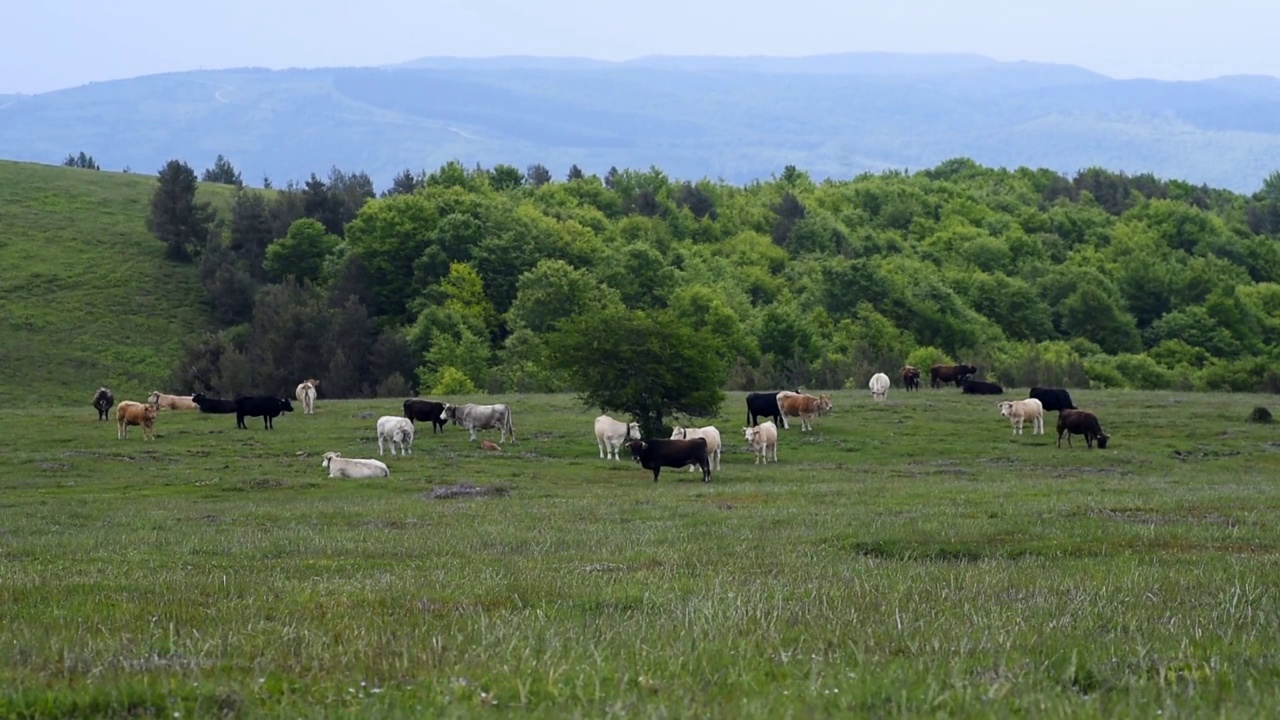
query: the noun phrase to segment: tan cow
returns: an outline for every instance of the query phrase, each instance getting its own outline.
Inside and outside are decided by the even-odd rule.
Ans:
[[[782,415],[784,428],[789,428],[788,417],[801,417],[802,431],[812,430],[811,420],[821,414],[828,412],[833,408],[829,395],[814,396],[786,391],[778,392],[777,403]]]
[[[1001,412],[1001,416],[1009,419],[1011,423],[1013,434],[1021,436],[1024,422],[1029,420],[1033,422],[1033,434],[1044,434],[1043,420],[1044,416],[1043,406],[1040,400],[1033,398],[1015,401],[1003,401],[997,404]]]
[[[147,403],[158,409],[185,410],[185,409],[198,410],[198,406],[194,401],[192,396],[181,396],[165,394],[158,391],[153,391],[148,397]]]
[[[140,403],[132,401],[121,401],[116,408],[116,412],[118,428],[118,439],[122,440],[127,439],[128,426],[142,426],[144,440],[154,440],[154,423],[157,411],[156,406],[148,403]]]
[[[314,403],[320,381],[313,379],[307,379],[298,385],[295,391],[295,397],[302,405],[304,414],[314,414]]]
[[[766,421],[756,426],[743,428],[744,438],[755,452],[756,456],[756,464],[768,464],[768,456],[771,448],[774,462],[777,463],[777,428],[772,421]]]

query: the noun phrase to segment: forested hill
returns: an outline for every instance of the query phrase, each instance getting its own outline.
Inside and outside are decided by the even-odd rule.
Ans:
[[[278,392],[300,377],[321,377],[328,395],[574,390],[561,350],[587,331],[592,348],[617,348],[616,364],[653,361],[621,328],[649,327],[693,330],[727,388],[863,386],[871,373],[951,359],[977,364],[985,377],[1005,384],[1198,389],[1280,389],[1275,364],[1280,357],[1280,172],[1253,196],[1093,168],[1068,178],[1046,170],[996,170],[957,158],[913,174],[890,172],[819,183],[790,165],[769,182],[742,185],[673,179],[656,169],[554,181],[544,167],[527,174],[509,165],[474,169],[452,162],[425,176],[403,175],[376,200],[369,177],[337,171],[300,189],[241,192],[204,241],[180,233],[169,238],[171,258],[192,258],[223,331],[189,343],[170,388]],[[192,169],[174,160],[165,173],[195,180]],[[656,342],[652,353],[672,353],[671,342]]]
[[[1264,77],[1234,77],[1198,82],[1115,80],[1074,66],[1004,62],[968,55],[854,54],[800,58],[655,57],[618,64],[567,58],[423,59],[392,68],[338,68],[276,71],[240,69],[154,75],[0,100],[0,157],[51,163],[82,150],[95,156],[104,168],[151,172],[174,156],[203,168],[223,153],[255,184],[266,174],[279,186],[332,166],[367,172],[382,185],[402,168],[431,169],[455,158],[471,164],[547,165],[561,175],[572,163],[601,175],[611,167],[659,167],[675,176],[721,178],[737,183],[766,178],[788,163],[803,167],[816,179],[849,178],[860,172],[931,167],[950,157],[967,156],[987,165],[1045,167],[1069,174],[1091,165],[1253,192],[1280,162],[1280,80]]]

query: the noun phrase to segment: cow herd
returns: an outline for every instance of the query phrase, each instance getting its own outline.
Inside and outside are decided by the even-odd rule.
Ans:
[[[721,470],[722,437],[717,427],[675,427],[669,438],[644,438],[639,424],[602,415],[594,419],[594,431],[600,459],[618,461],[621,448],[625,445],[634,461],[652,472],[655,483],[663,467],[702,471],[702,482],[711,482],[712,472]],[[270,396],[238,396],[233,399],[209,398],[199,392],[187,397],[153,391],[144,403],[124,400],[116,404],[111,390],[101,386],[91,398],[99,420],[107,420],[111,406],[115,405],[119,439],[126,440],[129,427],[142,427],[144,440],[154,440],[154,424],[159,410],[196,410],[205,414],[236,414],[237,428],[247,428],[244,417],[263,417],[264,429],[273,430],[275,417],[294,410],[290,399]],[[467,430],[471,441],[477,440],[476,431],[498,430],[501,442],[517,440],[509,405],[453,404],[413,397],[403,402],[403,415],[378,417],[375,428],[379,454],[411,455],[416,422],[429,422],[435,435],[450,422]],[[814,419],[833,410],[830,395],[810,395],[792,389],[775,392],[753,392],[746,395],[747,421],[742,433],[758,464],[778,461],[779,429],[790,429],[790,418],[800,418],[800,432],[811,432]],[[1082,435],[1088,447],[1106,448],[1109,436],[1103,432],[1096,416],[1075,406],[1066,390],[1058,388],[1032,388],[1028,399],[997,402],[1001,417],[1009,419],[1014,435],[1021,435],[1025,424],[1030,423],[1033,434],[1044,434],[1044,413],[1057,410],[1057,447],[1065,434],[1070,447],[1072,435]],[[951,382],[969,394],[1002,394],[1003,387],[973,378],[978,369],[971,365],[936,365],[929,369],[932,388]],[[331,478],[360,478],[389,477],[391,471],[378,459],[345,458],[339,452],[325,452],[322,463]],[[307,379],[295,388],[295,398],[302,404],[303,414],[313,414],[319,380]],[[868,383],[874,402],[885,402],[892,382],[885,373],[876,372]],[[919,391],[921,371],[906,365],[900,373],[905,391]],[[496,450],[498,446],[484,440],[485,448]]]

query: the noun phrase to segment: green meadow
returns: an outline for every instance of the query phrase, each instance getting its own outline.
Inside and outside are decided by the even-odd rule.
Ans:
[[[233,416],[162,411],[151,443],[134,427],[124,442],[88,405],[0,408],[6,436],[0,462],[0,716],[9,717],[867,717],[1262,717],[1280,708],[1280,527],[1280,431],[1245,419],[1273,396],[1073,390],[1077,405],[1095,411],[1113,440],[1106,451],[1054,446],[1053,412],[1045,436],[1014,436],[990,397],[963,396],[953,389],[907,394],[896,388],[882,405],[863,392],[835,392],[835,409],[810,431],[782,430],[778,464],[756,465],[741,438],[743,394],[731,393],[715,423],[725,437],[724,468],[706,485],[687,472],[665,469],[658,484],[638,464],[599,460],[591,428],[595,412],[566,395],[489,396],[512,405],[518,441],[486,454],[454,426],[437,436],[421,424],[411,457],[384,457],[393,475],[377,480],[330,480],[320,464],[324,451],[376,458],[375,418],[400,411],[400,400],[318,401],[316,415],[285,414],[269,432],[253,417],[238,431]],[[503,491],[486,497],[433,499],[432,489],[466,482]]]

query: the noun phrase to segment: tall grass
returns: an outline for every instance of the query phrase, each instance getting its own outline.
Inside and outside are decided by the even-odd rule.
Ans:
[[[318,401],[315,416],[286,415],[273,431],[234,429],[234,417],[162,411],[155,442],[123,441],[87,407],[0,411],[8,435],[0,473],[0,714],[39,717],[95,715],[449,717],[508,711],[530,716],[1039,716],[1267,715],[1276,704],[1277,569],[1280,442],[1275,427],[1244,422],[1259,396],[1079,391],[1076,403],[1098,412],[1113,441],[1107,451],[1053,447],[1053,435],[1013,437],[991,399],[962,396],[952,389],[906,394],[895,388],[886,404],[874,405],[866,392],[836,392],[834,412],[809,432],[782,430],[778,465],[757,466],[741,441],[743,395],[733,393],[716,423],[727,441],[724,470],[705,486],[688,473],[665,469],[659,483],[633,463],[599,460],[590,428],[595,415],[566,396],[495,397],[512,405],[520,441],[495,454],[482,452],[454,427],[438,437],[420,427],[413,456],[390,458],[388,480],[329,480],[319,462],[323,451],[376,457],[375,417],[398,411],[399,401]],[[510,494],[479,499],[430,500],[431,487],[461,482],[505,485]]]
[[[145,228],[155,177],[0,161],[0,338],[0,405],[30,402],[33,398],[78,403],[104,383],[119,392],[139,393],[172,372],[182,338],[211,327],[195,267],[163,261],[163,246]],[[232,187],[201,185],[200,197],[227,207]]]

